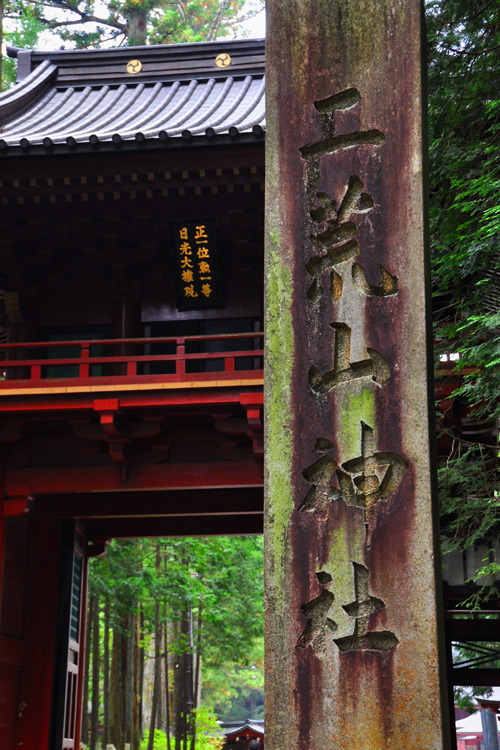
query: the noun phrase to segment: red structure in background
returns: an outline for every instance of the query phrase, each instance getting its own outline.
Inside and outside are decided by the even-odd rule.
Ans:
[[[236,722],[224,723],[224,729],[226,737],[222,750],[264,750],[265,746],[264,721],[256,721],[248,720],[247,722],[238,724]]]
[[[19,83],[0,97],[2,180],[0,223],[0,364],[1,526],[0,733],[2,749],[78,748],[81,717],[87,558],[104,553],[109,538],[120,537],[261,533],[263,511],[262,436],[263,373],[263,310],[264,42],[249,41],[88,52],[17,52]],[[142,71],[132,75],[126,71],[130,58],[140,59]],[[222,52],[232,60],[225,69],[216,66]]]

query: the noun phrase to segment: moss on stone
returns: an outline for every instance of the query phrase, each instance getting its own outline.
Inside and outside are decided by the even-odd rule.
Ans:
[[[360,455],[361,443],[361,421],[373,428],[376,435],[375,402],[375,395],[372,387],[363,387],[360,392],[352,392],[347,394],[342,400],[340,414],[340,421],[339,425],[340,431],[338,438],[342,456],[342,461],[348,460]]]
[[[291,427],[292,416],[291,383],[294,355],[294,341],[291,310],[292,300],[292,277],[290,267],[282,261],[278,252],[280,241],[278,229],[272,228],[269,233],[271,247],[268,256],[266,303],[266,383],[265,387],[266,427],[267,529],[268,548],[266,554],[272,557],[273,589],[279,593],[280,601],[274,603],[278,610],[284,610],[287,600],[285,584],[285,572],[288,529],[293,509],[293,492],[291,478],[293,450]]]

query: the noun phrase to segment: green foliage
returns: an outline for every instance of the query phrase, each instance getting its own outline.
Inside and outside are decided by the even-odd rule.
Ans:
[[[491,460],[491,449],[480,445],[469,445],[457,439],[446,464],[438,472],[443,524],[447,531],[446,540],[446,550],[459,549],[464,550],[476,544],[482,544],[500,533],[500,496],[497,490],[497,474],[496,467]]]
[[[486,698],[492,695],[492,689],[487,687],[466,687],[456,686],[454,689],[454,696],[455,702],[458,708],[466,709],[471,714],[477,710],[477,706],[474,701],[475,698],[480,697]]]
[[[441,342],[437,352],[457,352],[461,356],[456,370],[463,374],[461,387],[454,394],[456,406],[480,421],[500,416],[499,388],[500,382],[500,316],[495,298],[500,296],[500,255],[498,241],[500,230],[500,212],[498,201],[500,178],[500,67],[497,62],[500,39],[500,6],[491,0],[426,0],[426,10],[429,40],[430,209],[430,233],[435,291],[439,302],[435,338]],[[498,447],[470,442],[456,434],[447,436],[451,448],[439,471],[439,489],[443,551],[464,550],[476,544],[488,544],[500,534],[500,500],[497,463]],[[476,666],[498,666],[495,652],[484,650],[489,644],[470,644],[470,648],[455,645],[453,656],[455,664],[477,658],[481,650],[491,662],[475,662]],[[489,695],[489,687],[455,688],[455,700],[460,707],[473,709],[473,697]],[[499,595],[494,586],[481,586],[463,605],[477,610],[490,597]],[[480,586],[483,576],[498,576],[500,565],[487,559],[470,580]]]
[[[221,750],[224,740],[224,736],[217,722],[217,718],[212,710],[207,708],[200,708],[195,710],[195,750]],[[153,746],[153,750],[164,750],[167,746],[167,735],[161,730],[155,730]],[[140,750],[148,750],[149,731],[146,731],[140,745]],[[171,747],[175,747],[175,738],[171,737]],[[191,737],[188,736],[188,747],[191,747]]]
[[[36,47],[39,36],[43,29],[39,16],[34,5],[26,4],[11,4],[6,7],[13,9],[17,7],[17,23],[9,30],[5,30],[3,36],[6,43],[18,48],[28,49],[32,49]],[[9,88],[15,83],[17,68],[17,64],[15,60],[6,56],[2,61],[2,90]]]
[[[448,336],[452,337],[466,364],[483,366],[487,364],[490,370],[486,375],[482,369],[474,378],[474,387],[466,392],[472,404],[482,404],[485,395],[489,395],[489,406],[493,406],[492,389],[495,385],[491,370],[499,365],[498,331],[498,312],[486,308],[485,301],[495,282],[488,273],[500,269],[497,237],[500,227],[498,199],[500,160],[500,99],[494,97],[500,85],[500,70],[496,60],[500,43],[500,12],[496,4],[487,2],[478,6],[468,0],[434,0],[427,3],[427,20],[429,32],[429,96],[431,197],[430,206],[432,251],[436,286],[450,295]]]
[[[205,41],[237,35],[240,24],[263,10],[264,0],[109,0],[106,4],[88,0],[46,0],[42,3],[33,2],[20,6],[17,1],[7,8],[6,16],[19,21],[24,6],[33,9],[45,29],[54,32],[54,46],[60,46],[61,40],[65,48],[83,48],[116,45],[157,44]]]
[[[439,317],[436,334],[443,350],[460,353],[459,370],[467,368],[461,388],[454,394],[465,399],[476,418],[500,416],[499,386],[500,382],[500,316],[493,300],[500,290],[500,255],[497,238],[500,232],[500,210],[498,204],[500,177],[500,69],[497,50],[500,45],[500,7],[494,2],[473,3],[469,0],[429,0],[426,4],[429,46],[430,194],[431,243],[436,291],[448,302]],[[496,452],[491,446],[473,445],[455,436],[451,453],[441,467],[439,476],[442,519],[447,548],[464,549],[478,542],[484,543],[498,535],[500,528],[500,508]],[[476,579],[485,574],[486,567],[476,572]]]
[[[221,666],[205,668],[203,674],[202,701],[206,704],[214,706],[216,713],[223,721],[242,720],[249,718],[263,718],[264,682],[264,643],[262,636],[255,641],[253,648],[248,652],[248,663],[245,667],[237,663],[227,662]]]
[[[141,607],[144,617],[143,645],[154,629],[154,603],[159,600],[170,629],[169,652],[177,655],[194,650],[192,639],[175,625],[190,611],[196,627],[195,640],[200,627],[200,650],[203,662],[202,679],[227,668],[230,674],[240,673],[237,683],[242,689],[245,682],[254,683],[255,670],[248,665],[258,663],[261,676],[263,625],[263,540],[260,536],[192,538],[152,540],[113,540],[103,558],[91,560],[89,567],[89,593],[111,602],[111,628],[127,634],[127,614]],[[210,704],[218,696],[208,696]],[[157,565],[158,550],[162,562]],[[260,691],[262,681],[259,675],[258,686]]]
[[[153,750],[165,750],[167,747],[167,738],[166,733],[161,730],[157,729],[154,734]],[[146,730],[140,744],[140,750],[147,750],[149,741],[149,730]]]

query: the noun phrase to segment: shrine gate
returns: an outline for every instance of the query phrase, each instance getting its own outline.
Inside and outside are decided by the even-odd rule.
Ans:
[[[267,154],[264,150],[264,42],[256,40],[87,51],[11,51],[18,61],[18,85],[0,96],[1,215],[0,255],[3,373],[0,390],[2,589],[0,713],[2,748],[77,748],[80,732],[86,560],[103,552],[110,537],[262,533],[266,483],[266,744],[268,750],[341,748],[406,750],[451,748],[446,690],[429,429],[428,291],[425,222],[424,110],[420,4],[414,0],[271,0],[268,4]],[[266,182],[266,266],[264,271],[264,178]],[[264,398],[264,317],[266,321],[266,386]],[[266,437],[264,473],[263,405]]]

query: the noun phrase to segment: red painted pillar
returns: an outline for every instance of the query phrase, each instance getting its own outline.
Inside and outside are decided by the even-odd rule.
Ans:
[[[6,520],[4,514],[5,499],[4,494],[5,459],[5,451],[4,446],[0,446],[0,633],[2,633],[1,615],[2,611],[3,597],[4,569],[5,563],[5,551],[6,531],[5,526]]]
[[[59,564],[61,533],[61,522],[50,518],[42,511],[43,498],[35,501],[29,524],[26,599],[24,667],[18,697],[19,710],[17,720],[15,748],[21,747],[25,750],[38,750],[49,747],[49,738],[52,704],[52,691],[56,640],[55,635],[59,585]]]

